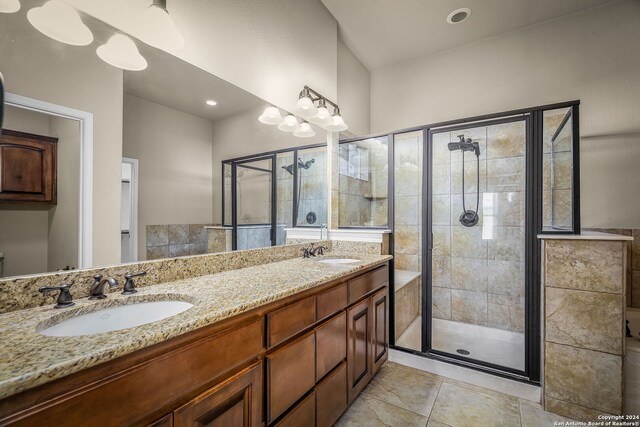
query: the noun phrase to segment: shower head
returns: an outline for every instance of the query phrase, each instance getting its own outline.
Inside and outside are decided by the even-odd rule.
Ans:
[[[449,151],[455,151],[459,150],[464,151],[471,151],[475,152],[476,156],[480,156],[480,150],[478,142],[474,142],[468,137],[465,141],[464,135],[458,135],[459,141],[455,142],[448,143],[448,147]]]
[[[315,159],[312,159],[306,162],[303,162],[302,159],[298,158],[298,168],[309,169],[314,162],[315,164]]]

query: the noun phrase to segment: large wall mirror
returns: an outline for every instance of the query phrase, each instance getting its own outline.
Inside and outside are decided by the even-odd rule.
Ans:
[[[223,161],[298,147],[319,147],[307,175],[327,176],[323,159],[327,136],[325,131],[312,125],[315,135],[303,139],[258,122],[258,117],[269,103],[164,51],[134,40],[148,67],[140,71],[126,71],[105,63],[95,51],[119,31],[82,12],[81,19],[95,36],[91,45],[73,46],[53,40],[35,29],[27,20],[27,12],[45,2],[25,0],[19,13],[0,14],[0,72],[4,75],[7,100],[0,151],[13,155],[15,142],[55,147],[55,200],[36,202],[11,196],[4,199],[0,190],[0,277],[6,277],[231,250],[233,236],[223,216]],[[281,154],[247,166],[240,191],[248,192],[263,184],[268,171],[274,170],[276,180],[291,182],[291,175],[282,167],[294,163],[289,151],[289,158]],[[278,201],[257,199],[262,203],[254,207],[246,197],[242,206],[242,221],[263,223],[272,211],[286,216],[286,205],[270,209]],[[37,164],[36,158],[22,150],[11,164]],[[264,245],[285,243],[279,232],[273,241],[266,239]],[[23,186],[16,189],[23,193],[45,190]],[[303,194],[297,208],[314,199]],[[43,182],[44,177],[22,173],[34,181]],[[283,189],[280,193],[291,201],[293,193]],[[262,246],[257,243],[238,248]],[[317,215],[326,215],[319,206]],[[311,191],[303,180],[304,191]],[[289,225],[291,220],[277,221]]]

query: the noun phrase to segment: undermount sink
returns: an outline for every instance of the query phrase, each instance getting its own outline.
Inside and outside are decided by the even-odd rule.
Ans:
[[[327,264],[351,264],[360,262],[360,260],[358,259],[346,258],[330,258],[326,259],[322,259],[317,261],[317,262]]]
[[[70,318],[40,331],[41,334],[48,336],[75,336],[90,335],[130,328],[162,320],[179,314],[193,307],[192,303],[181,301],[156,301],[152,302],[142,302],[119,306],[105,308]]]

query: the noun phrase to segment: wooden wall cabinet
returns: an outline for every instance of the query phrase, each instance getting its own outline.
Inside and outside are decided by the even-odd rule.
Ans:
[[[42,136],[9,130],[3,130],[0,140],[0,202],[57,204],[57,138]]]
[[[211,426],[314,426],[324,427],[333,425],[381,367],[388,355],[388,269],[386,265],[312,289],[167,341],[4,399],[0,400],[0,425],[55,425],[59,426],[98,425],[143,425],[157,427]]]

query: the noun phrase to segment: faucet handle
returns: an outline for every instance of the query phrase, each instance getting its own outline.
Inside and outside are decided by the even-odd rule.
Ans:
[[[124,275],[126,276],[124,276],[126,280],[122,294],[125,295],[136,293],[137,291],[134,280],[132,280],[136,277],[138,277],[146,275],[146,272],[142,271],[143,272],[133,273],[134,274],[128,273]]]
[[[42,287],[37,290],[43,294],[49,292],[58,290],[60,293],[54,306],[57,309],[70,307],[74,305],[73,299],[69,289],[73,285],[68,283],[60,286]]]

